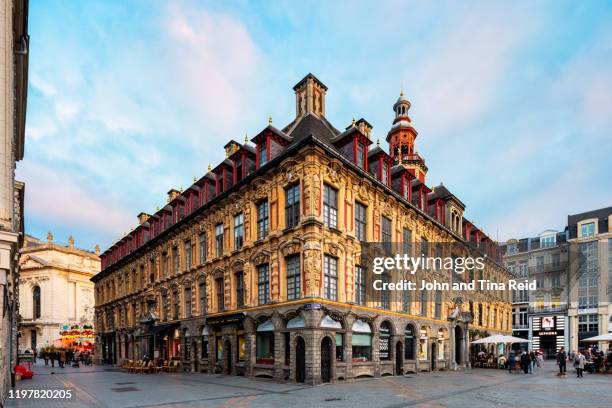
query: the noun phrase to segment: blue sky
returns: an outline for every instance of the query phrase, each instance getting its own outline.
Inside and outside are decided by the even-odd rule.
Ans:
[[[195,2],[103,1],[65,2],[34,0],[30,4],[31,49],[25,159],[18,164],[17,177],[26,182],[26,231],[43,239],[50,230],[61,243],[73,234],[77,246],[91,249],[98,242],[103,249],[137,224],[136,215],[163,206],[168,189],[185,187],[224,157],[222,146],[231,138],[242,141],[245,134],[253,136],[266,126],[269,114],[279,128],[294,119],[293,85],[310,71],[327,85],[326,116],[339,128],[349,125],[353,117],[364,117],[374,126],[373,135],[383,140],[393,118],[392,106],[402,88],[412,103],[411,116],[419,133],[416,150],[427,159],[429,184],[443,183],[467,205],[466,215],[492,236],[502,239],[537,234],[547,228],[563,229],[568,214],[612,205],[612,6],[605,2],[448,2],[233,1]]]

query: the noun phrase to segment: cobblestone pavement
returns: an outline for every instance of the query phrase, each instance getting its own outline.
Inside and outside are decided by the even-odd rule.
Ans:
[[[7,407],[88,407],[97,408],[158,407],[162,408],[187,407],[218,407],[231,408],[266,407],[366,407],[370,408],[435,407],[612,407],[612,375],[586,375],[581,379],[576,378],[573,372],[562,378],[556,376],[554,363],[549,363],[533,375],[509,374],[504,370],[476,369],[460,372],[443,372],[412,374],[401,377],[389,377],[342,382],[312,387],[239,377],[201,374],[130,374],[121,370],[96,366],[92,367],[53,369],[37,366],[33,367],[36,374],[33,379],[18,382],[18,389],[71,389],[75,396],[72,400],[49,400],[13,399],[7,401]]]

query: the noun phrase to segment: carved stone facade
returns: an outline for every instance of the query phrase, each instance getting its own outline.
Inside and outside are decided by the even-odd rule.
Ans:
[[[356,270],[361,260],[362,244],[356,237],[356,204],[366,208],[363,241],[381,241],[381,216],[391,220],[392,242],[402,242],[404,229],[412,231],[410,242],[415,247],[422,241],[465,243],[469,241],[414,205],[375,178],[358,170],[325,143],[311,137],[298,138],[296,130],[303,121],[312,120],[324,127],[327,122],[307,111],[282,131],[269,127],[263,131],[292,141],[286,149],[237,184],[204,203],[179,222],[118,257],[114,254],[130,241],[122,240],[103,254],[103,272],[95,277],[99,361],[111,363],[147,357],[180,359],[184,370],[271,377],[282,380],[316,383],[369,376],[458,368],[469,365],[467,342],[468,326],[497,333],[510,333],[511,301],[505,293],[490,297],[480,293],[464,294],[471,302],[474,314],[483,311],[474,323],[462,318],[449,319],[454,303],[442,302],[439,312],[431,298],[422,309],[418,299],[411,299],[410,312],[404,312],[397,298],[385,309],[379,300],[358,300],[355,294]],[[332,188],[337,195],[335,222],[331,227],[325,222],[324,189]],[[497,262],[489,261],[483,277],[501,282],[510,275]],[[257,145],[257,160],[271,148]],[[332,258],[336,275],[331,278],[326,267]],[[471,316],[467,300],[460,309]],[[329,279],[335,279],[333,295],[329,288]]]

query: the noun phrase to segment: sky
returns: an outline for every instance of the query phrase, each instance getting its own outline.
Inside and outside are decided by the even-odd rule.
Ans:
[[[353,118],[365,117],[374,127],[372,137],[384,140],[393,120],[392,107],[402,89],[413,105],[409,113],[418,132],[415,149],[427,160],[429,186],[442,183],[466,204],[466,216],[496,240],[534,236],[549,228],[563,230],[569,215],[612,205],[612,6],[609,2],[537,1],[500,2],[316,1],[86,1],[30,1],[29,30],[31,36],[25,158],[17,165],[17,178],[26,182],[26,232],[44,239],[50,230],[59,243],[74,235],[77,247],[92,250],[97,243],[103,250],[137,225],[137,214],[165,205],[168,190],[187,186],[224,158],[223,145],[232,138],[241,142],[246,134],[253,137],[267,125],[268,115],[279,129],[295,118],[293,86],[310,71],[328,86],[325,115],[338,128],[345,128]]]

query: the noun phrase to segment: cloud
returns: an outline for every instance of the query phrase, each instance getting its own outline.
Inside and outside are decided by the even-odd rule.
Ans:
[[[58,228],[88,230],[106,238],[135,224],[135,219],[130,212],[125,210],[119,202],[83,184],[78,175],[26,161],[20,168],[18,172],[18,178],[26,181],[26,225],[30,216],[46,220],[50,229]]]

